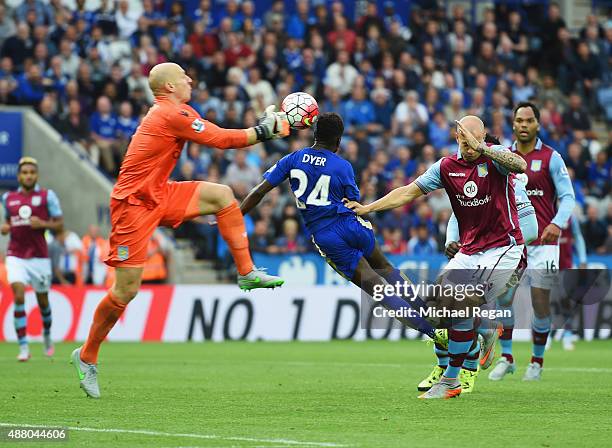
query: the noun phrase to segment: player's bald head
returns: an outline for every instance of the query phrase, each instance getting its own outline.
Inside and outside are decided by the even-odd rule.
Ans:
[[[153,94],[157,96],[165,91],[165,87],[167,83],[176,83],[179,78],[183,73],[183,69],[178,64],[167,62],[155,65],[150,71],[148,81]]]
[[[473,136],[479,140],[484,139],[485,135],[485,129],[484,124],[480,118],[476,116],[472,115],[468,115],[459,120],[462,126],[466,128]]]

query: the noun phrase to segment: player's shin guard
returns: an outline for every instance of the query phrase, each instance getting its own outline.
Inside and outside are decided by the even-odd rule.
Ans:
[[[449,357],[448,350],[444,349],[444,348],[437,344],[434,344],[434,354],[436,355],[437,359],[437,365],[442,368],[445,369],[447,368],[449,361]]]
[[[502,317],[500,321],[503,327],[503,331],[499,337],[501,348],[501,354],[509,363],[513,363],[512,341],[514,326],[514,317],[512,307],[506,307],[500,306],[499,309],[504,310],[511,310],[511,317]]]
[[[467,370],[474,371],[478,371],[478,367],[481,347],[480,343],[477,339],[473,344],[473,346],[467,354],[463,363],[463,368]]]
[[[234,202],[216,213],[216,217],[219,231],[222,237],[227,243],[237,268],[238,274],[245,275],[253,270],[253,264],[250,253],[244,218],[236,201]]]
[[[52,319],[51,308],[49,304],[46,308],[40,308],[40,311],[43,324],[43,335],[47,337],[50,333],[50,331],[52,323]]]
[[[26,331],[26,326],[27,322],[25,308],[25,304],[14,304],[14,323],[19,345],[23,345],[27,344]]]
[[[504,325],[503,331],[499,338],[500,343],[501,347],[501,355],[510,363],[514,362],[512,350],[512,341],[514,326],[506,328]]]
[[[532,323],[533,352],[531,362],[536,362],[543,366],[543,360],[546,344],[551,328],[552,317],[548,316],[543,318],[534,317]]]
[[[454,325],[449,331],[449,363],[444,374],[445,378],[458,378],[459,372],[472,345],[475,334],[473,328],[473,324],[470,319]]]
[[[96,365],[100,346],[125,309],[126,304],[114,297],[110,290],[96,308],[92,325],[91,325],[88,337],[81,351],[81,360],[86,363]]]

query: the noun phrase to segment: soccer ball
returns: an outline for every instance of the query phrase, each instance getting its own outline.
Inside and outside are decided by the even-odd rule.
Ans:
[[[295,92],[288,95],[282,102],[281,107],[281,111],[287,114],[288,121],[290,126],[295,129],[304,129],[313,125],[319,113],[318,105],[315,99],[310,94],[303,92]]]

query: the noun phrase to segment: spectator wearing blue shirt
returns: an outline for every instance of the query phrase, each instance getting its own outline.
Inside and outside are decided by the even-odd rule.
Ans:
[[[588,179],[591,193],[600,198],[605,198],[610,189],[610,181],[612,172],[611,167],[612,163],[608,160],[608,156],[605,150],[601,150],[596,156],[595,162],[590,165]]]
[[[530,101],[535,95],[535,89],[533,85],[527,84],[525,76],[522,73],[518,72],[514,74],[514,84],[512,88],[512,98],[514,103],[516,104],[520,102]]]
[[[29,68],[27,72],[18,77],[18,83],[16,91],[14,93],[21,104],[36,106],[40,103],[44,95],[44,88],[40,65],[32,64]]]
[[[411,238],[408,242],[407,247],[408,254],[418,256],[429,255],[433,255],[437,253],[438,249],[436,241],[429,233],[428,226],[425,224],[419,224],[416,230],[416,235]]]
[[[303,63],[302,54],[300,49],[298,40],[294,38],[289,38],[283,51],[283,56],[286,68],[291,72],[299,71]]]
[[[124,101],[120,104],[119,111],[119,115],[116,120],[116,135],[118,142],[118,149],[120,157],[123,158],[129,143],[137,128],[139,123],[137,119],[134,117],[132,104],[128,101]]]
[[[98,97],[96,110],[91,116],[90,124],[92,135],[92,140],[97,148],[99,153],[99,157],[103,168],[108,174],[112,175],[116,174],[117,165],[115,161],[115,153],[118,147],[117,132],[117,120],[112,111],[112,106],[109,98],[105,96]]]
[[[72,16],[72,22],[75,23],[79,20],[83,20],[86,25],[85,31],[88,33],[95,22],[96,15],[94,11],[90,11],[85,8],[86,0],[76,0],[77,7]]]
[[[367,98],[365,88],[362,86],[354,86],[350,100],[344,102],[344,111],[343,118],[348,134],[352,133],[354,127],[366,127],[369,132],[372,127],[375,117],[374,108],[371,102]]]
[[[567,168],[568,174],[571,180],[574,192],[575,198],[576,203],[580,205],[580,207],[584,208],[586,204],[584,183],[581,181],[575,178],[575,174],[574,169],[569,166]]]
[[[15,11],[15,16],[18,22],[26,22],[28,14],[31,10],[34,10],[36,19],[35,22],[36,25],[49,25],[53,23],[53,11],[50,5],[47,5],[40,0],[25,0],[19,5]],[[77,0],[77,4],[86,2],[83,0]]]
[[[430,234],[435,234],[436,228],[432,219],[433,213],[431,208],[429,204],[423,201],[418,207],[412,216],[412,227],[418,227],[422,225],[426,226]]]
[[[242,1],[242,5],[241,9],[243,17],[243,22],[250,19],[253,25],[254,29],[258,30],[262,29],[264,25],[262,19],[255,15],[255,7],[254,2],[250,0]]]
[[[447,121],[443,112],[438,111],[434,113],[433,120],[429,122],[428,129],[429,139],[431,143],[438,152],[443,148],[449,143],[450,137],[450,127]]]
[[[385,168],[385,170],[394,171],[399,168],[403,171],[405,177],[409,178],[413,175],[416,170],[418,165],[416,160],[413,159],[411,152],[409,148],[405,146],[400,146],[397,150],[396,156],[389,162]]]
[[[320,84],[324,78],[325,72],[325,61],[321,58],[315,57],[314,51],[310,48],[305,48],[302,52],[302,63],[296,72],[296,82],[301,85],[309,74],[313,76],[313,82]]]
[[[183,161],[187,160],[192,162],[194,171],[193,177],[198,180],[206,180],[209,168],[212,159],[209,152],[201,149],[200,145],[192,142],[183,153],[181,157]]]
[[[211,9],[211,0],[200,0],[198,8],[188,10],[191,11],[191,18],[194,23],[199,22],[203,24],[206,32],[211,32],[215,25],[213,15]]]
[[[62,59],[57,55],[51,58],[49,66],[44,75],[45,79],[45,83],[49,85],[58,93],[60,97],[64,97],[65,89],[67,84],[70,79],[67,74],[65,74],[62,68]]]
[[[154,10],[153,0],[143,0],[143,13],[139,21],[139,22],[144,19],[144,22],[149,32],[152,33],[156,40],[160,38],[166,32],[167,24],[167,19],[165,15],[161,12]]]
[[[359,70],[364,80],[364,85],[368,92],[371,91],[374,86],[375,81],[378,75],[373,65],[371,60],[366,58],[362,60],[359,64]]]
[[[393,23],[398,23],[404,29],[405,25],[404,21],[401,15],[395,11],[395,1],[384,1],[384,13],[383,20],[387,29],[389,29]],[[406,28],[404,32],[404,30],[401,31],[407,34],[406,38],[408,41],[411,35],[410,31]]]
[[[402,238],[406,238],[406,230],[410,228],[412,224],[411,216],[406,212],[405,208],[400,207],[400,208],[393,209],[386,212],[379,222],[379,226],[382,231],[391,231],[396,228],[402,229]]]
[[[216,24],[220,23],[223,19],[227,18],[231,19],[232,25],[232,31],[238,32],[242,28],[242,24],[244,19],[243,15],[239,8],[239,0],[227,0],[225,10],[221,11],[215,15],[215,22]]]
[[[219,97],[210,95],[210,91],[206,88],[195,91],[195,101],[189,104],[203,117],[207,117],[209,111],[212,110],[216,111],[216,117],[219,123],[224,120],[224,114],[223,103]]]
[[[309,0],[296,0],[296,13],[290,16],[286,24],[286,28],[288,37],[299,40],[304,40],[308,26],[314,23],[314,18],[309,13]]]
[[[377,88],[372,90],[370,95],[373,107],[374,115],[374,122],[380,125],[382,131],[391,128],[391,121],[394,109],[394,107],[389,90],[382,88]]]

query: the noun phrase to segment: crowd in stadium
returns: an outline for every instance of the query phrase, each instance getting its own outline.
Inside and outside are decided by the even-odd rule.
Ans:
[[[465,9],[457,5],[447,12],[432,1],[414,1],[409,15],[397,14],[393,2],[356,1],[355,17],[346,16],[344,1],[305,0],[272,2],[271,8],[261,12],[254,1],[182,1],[142,0],[142,10],[134,11],[132,2],[104,0],[97,11],[86,10],[84,0],[77,0],[77,10],[69,10],[59,1],[26,0],[13,11],[0,0],[0,104],[31,104],[68,141],[84,147],[94,164],[114,179],[132,134],[153,101],[146,79],[151,66],[164,61],[177,61],[195,82],[192,105],[203,117],[229,129],[253,126],[267,104],[278,104],[288,93],[305,90],[318,99],[320,110],[340,112],[346,125],[341,154],[353,164],[364,202],[370,202],[398,186],[408,184],[440,157],[456,152],[454,121],[467,113],[482,117],[490,132],[508,146],[512,143],[512,108],[517,102],[531,100],[541,108],[540,138],[559,152],[568,166],[578,203],[577,212],[590,253],[612,253],[612,203],[610,191],[612,136],[609,98],[612,80],[612,18],[602,22],[590,15],[580,30],[569,30],[555,2],[536,12],[500,4],[485,11],[483,20],[474,24]],[[248,151],[221,151],[190,144],[183,153],[173,177],[178,180],[205,180],[230,184],[240,199],[261,180],[261,174],[284,155],[311,144],[311,130],[297,131],[289,138],[256,145]],[[424,255],[442,252],[451,203],[441,190],[408,207],[372,217],[386,253]],[[297,253],[314,250],[301,227],[290,191],[273,192],[248,220],[252,251],[269,253]],[[179,227],[177,235],[194,239],[199,257],[223,260],[226,251],[217,240],[216,229],[204,219]],[[608,124],[608,135],[595,128],[594,122]]]

